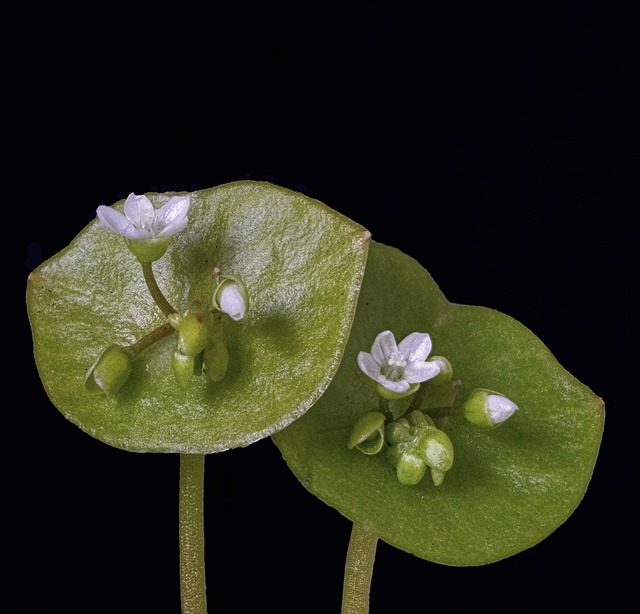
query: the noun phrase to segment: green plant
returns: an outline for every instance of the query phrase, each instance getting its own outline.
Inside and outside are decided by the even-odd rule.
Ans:
[[[462,566],[488,564],[534,545],[560,525],[578,505],[588,485],[602,436],[604,415],[602,401],[565,371],[535,335],[509,317],[489,309],[450,304],[421,265],[396,249],[374,242],[364,228],[315,200],[271,184],[243,181],[186,194],[151,194],[99,208],[98,215],[67,248],[38,267],[29,277],[27,301],[38,371],[49,398],[65,417],[101,442],[129,451],[175,453],[180,456],[181,574],[183,612],[206,612],[203,515],[204,456],[246,446],[271,435],[296,477],[312,493],[352,520],[354,529],[346,566],[343,612],[365,612],[378,538],[429,561]]]

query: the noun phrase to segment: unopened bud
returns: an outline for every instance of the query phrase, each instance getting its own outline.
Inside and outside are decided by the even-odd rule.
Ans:
[[[223,275],[215,291],[213,303],[214,308],[229,315],[234,320],[239,320],[244,317],[249,305],[248,291],[245,285],[239,277],[231,275]]]
[[[103,392],[109,397],[114,396],[126,382],[130,375],[132,367],[130,354],[123,348],[117,345],[111,345],[104,350],[86,374],[85,381],[85,385],[88,390],[96,392]]]
[[[186,388],[190,383],[195,371],[195,357],[183,354],[178,348],[173,352],[172,359],[172,370],[177,381],[181,387]]]
[[[178,328],[179,333],[178,346],[178,350],[183,354],[189,356],[195,356],[205,348],[209,334],[210,327],[208,317],[199,315],[189,312],[180,320]]]
[[[384,431],[385,415],[377,411],[373,411],[365,414],[357,420],[352,429],[347,445],[349,449],[356,448],[365,454],[370,455],[377,454],[382,448],[384,444]]]
[[[405,452],[398,461],[396,469],[396,474],[399,481],[404,485],[414,485],[419,483],[426,472],[427,464],[423,458],[412,452]]]
[[[453,369],[451,364],[449,360],[442,356],[433,356],[427,361],[437,364],[439,368],[438,374],[430,380],[432,383],[441,384],[452,381],[453,375]]]
[[[210,340],[203,354],[203,371],[211,380],[216,382],[220,381],[225,377],[228,367],[229,359],[229,355],[227,347],[223,340],[217,337]]]
[[[471,392],[469,397],[465,402],[463,406],[464,415],[467,420],[476,426],[487,429],[495,428],[504,422],[509,418],[518,410],[518,406],[512,401],[500,393],[485,389],[476,389]]]
[[[451,469],[454,459],[454,452],[453,445],[447,434],[443,431],[434,427],[429,429],[425,435],[419,441],[418,448],[429,467],[443,473]]]
[[[389,445],[396,445],[405,442],[411,441],[414,437],[410,429],[410,423],[405,419],[401,419],[390,423],[385,428],[385,439]]]

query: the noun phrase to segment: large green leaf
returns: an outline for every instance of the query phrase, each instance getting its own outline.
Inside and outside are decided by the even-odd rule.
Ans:
[[[428,560],[458,566],[486,564],[504,558],[537,544],[566,520],[582,499],[591,477],[603,432],[604,402],[567,372],[530,330],[506,315],[490,309],[449,303],[422,265],[395,249],[372,242],[355,321],[342,363],[330,387],[310,412],[273,437],[291,469],[306,488],[352,521],[363,524],[389,544]],[[487,431],[476,428],[461,417],[449,418],[446,430],[455,448],[455,462],[438,488],[427,477],[416,486],[403,486],[383,453],[371,457],[347,446],[352,426],[361,414],[378,409],[375,386],[355,365],[358,351],[369,351],[376,334],[389,328],[399,340],[413,331],[431,333],[434,354],[447,357],[462,385],[457,398],[464,399],[473,388],[488,388],[505,394],[519,406],[519,411],[499,428]]]
[[[185,309],[190,283],[209,267],[218,266],[222,272],[241,276],[250,291],[250,309],[245,318],[226,327],[230,361],[228,375],[217,384],[197,376],[186,390],[177,385],[171,369],[171,355],[176,342],[175,334],[144,351],[134,361],[132,375],[113,400],[86,391],[83,378],[97,355],[109,344],[131,344],[166,320],[148,293],[139,263],[127,248],[124,239],[93,220],[68,247],[38,267],[29,277],[27,301],[38,371],[51,401],[67,418],[94,437],[116,447],[137,451],[208,453],[247,445],[278,430],[305,412],[325,390],[338,367],[350,331],[367,256],[369,235],[362,227],[319,202],[301,194],[266,183],[242,181],[192,193],[188,227],[176,236],[165,257],[153,264],[158,282],[168,299],[179,310]],[[148,194],[157,207],[172,194]],[[122,201],[113,206],[121,211]]]

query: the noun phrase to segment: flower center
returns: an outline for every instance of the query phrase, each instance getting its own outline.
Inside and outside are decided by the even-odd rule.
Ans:
[[[388,358],[385,365],[382,366],[381,371],[386,378],[392,381],[397,381],[402,378],[407,361],[403,354],[396,350],[394,350]]]
[[[153,233],[155,229],[155,220],[156,216],[154,211],[150,211],[144,213],[144,214],[139,221],[139,228],[149,231]]]

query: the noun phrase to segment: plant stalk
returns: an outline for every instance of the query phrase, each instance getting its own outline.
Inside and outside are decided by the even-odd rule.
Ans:
[[[179,530],[180,558],[180,582],[182,614],[207,614],[206,594],[204,544],[204,511],[203,507],[204,487],[204,462],[205,456],[201,454],[180,454]]]
[[[132,357],[135,356],[155,343],[167,337],[176,331],[170,323],[166,322],[153,331],[126,348],[129,353]]]
[[[378,537],[361,524],[353,523],[346,559],[343,589],[342,614],[367,614],[369,610],[370,589],[377,545]]]
[[[166,316],[176,313],[176,311],[166,298],[158,285],[153,270],[151,262],[141,262],[142,269],[144,278],[151,296],[157,305]]]

